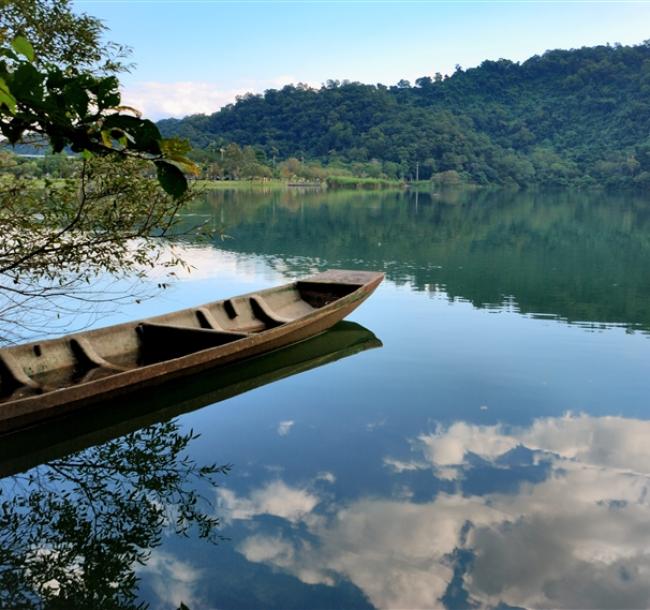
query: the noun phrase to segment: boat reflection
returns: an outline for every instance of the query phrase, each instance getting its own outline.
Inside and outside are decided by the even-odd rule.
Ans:
[[[123,435],[155,423],[165,421],[177,416],[232,397],[273,382],[382,345],[381,341],[369,330],[356,323],[343,321],[319,336],[240,363],[230,365],[162,385],[154,390],[141,391],[61,419],[20,432],[3,436],[0,446],[0,478],[9,476],[50,460]]]

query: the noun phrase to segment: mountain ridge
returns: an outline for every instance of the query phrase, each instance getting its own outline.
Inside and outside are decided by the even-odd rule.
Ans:
[[[254,147],[261,162],[295,157],[327,163],[374,163],[385,177],[430,179],[445,176],[476,184],[650,186],[650,41],[635,46],[605,45],[567,50],[553,50],[519,63],[504,59],[489,61],[446,77],[440,75],[420,77],[413,85],[404,80],[392,86],[330,81],[317,90],[301,84],[246,95],[210,115],[195,115],[179,119],[166,119],[157,123],[164,135],[188,138],[195,147],[214,151],[228,143]]]

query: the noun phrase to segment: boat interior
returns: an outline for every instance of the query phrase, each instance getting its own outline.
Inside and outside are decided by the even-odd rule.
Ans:
[[[136,322],[94,330],[62,338],[17,346],[0,350],[0,401],[14,400],[98,379],[136,368],[162,362],[233,342],[257,333],[301,319],[314,311],[355,291],[360,285],[302,281],[295,283],[168,314]]]

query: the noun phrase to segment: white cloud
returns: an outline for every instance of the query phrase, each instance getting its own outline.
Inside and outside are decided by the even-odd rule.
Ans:
[[[386,422],[386,418],[382,418],[382,419],[375,421],[370,422],[366,424],[366,429],[368,432],[372,432],[379,428],[385,426]]]
[[[502,515],[487,508],[475,499],[441,494],[434,502],[426,504],[368,499],[359,501],[337,510],[330,520],[304,520],[311,535],[317,538],[319,544],[315,545],[305,539],[294,539],[258,534],[245,539],[237,549],[249,560],[261,562],[286,570],[307,584],[332,584],[341,576],[347,578],[362,590],[374,606],[381,608],[432,608],[440,606],[440,600],[452,576],[453,568],[446,562],[446,555],[461,543],[461,532],[464,521],[470,518],[479,524],[487,520],[502,519]]]
[[[191,81],[183,81],[166,83],[151,81],[140,82],[125,88],[122,93],[122,100],[124,104],[135,107],[142,112],[144,116],[155,120],[170,117],[182,117],[192,114],[211,114],[223,106],[235,101],[236,96],[246,93],[244,89],[225,89],[220,87],[215,83]]]
[[[563,417],[539,419],[527,430],[522,431],[519,436],[522,443],[530,447],[554,452],[564,457],[585,463],[603,466],[610,468],[623,469],[650,475],[650,421],[635,420],[612,416],[604,417],[592,417],[585,414],[576,415],[569,413]]]
[[[135,107],[147,117],[156,120],[163,118],[174,117],[180,118],[192,114],[212,114],[225,105],[236,102],[236,97],[250,92],[259,93],[271,88],[280,88],[285,85],[296,82],[295,78],[289,75],[282,75],[272,79],[239,83],[235,86],[225,86],[215,82],[205,81],[184,81],[166,82],[152,81],[138,82],[125,86],[122,92],[122,100],[123,104]]]
[[[439,427],[434,433],[420,435],[414,445],[434,468],[463,465],[469,453],[474,453],[487,460],[491,460],[520,445],[532,450],[550,453],[586,464],[602,466],[612,469],[623,469],[650,475],[650,444],[647,440],[650,436],[650,421],[634,420],[614,416],[594,417],[584,414],[568,413],[561,417],[536,419],[531,426],[524,428],[507,428],[501,425],[481,426],[457,422],[447,428]]]
[[[424,469],[428,467],[426,463],[419,461],[409,460],[411,461],[405,461],[389,457],[385,457],[383,461],[385,466],[394,472],[399,473],[408,471],[412,471]]]
[[[301,563],[302,555],[301,550],[295,548],[293,542],[279,536],[254,535],[247,538],[239,545],[238,550],[250,561],[270,564],[276,567],[290,571],[305,584],[319,584],[334,585],[334,579],[322,573],[317,569],[312,569],[309,565]],[[302,545],[302,552],[310,547],[309,542]]]
[[[277,432],[279,436],[284,436],[288,435],[295,423],[295,421],[291,420],[285,420],[287,421],[282,421],[278,424],[277,428]]]
[[[166,608],[171,605],[178,607],[181,601],[191,608],[206,607],[205,600],[200,599],[196,593],[196,588],[203,575],[202,571],[194,566],[175,557],[169,553],[157,549],[152,551],[151,555],[145,566],[137,566],[138,573],[146,575],[148,583],[158,598],[157,608]]]
[[[294,564],[295,555],[293,545],[279,536],[264,536],[254,535],[247,538],[242,544],[239,550],[251,561],[256,562],[269,562],[280,567],[290,567]]]
[[[283,518],[291,522],[298,522],[311,512],[320,501],[318,496],[304,489],[289,486],[280,480],[276,480],[259,489],[253,491],[248,498],[239,498],[233,491],[223,488],[217,489],[217,496],[221,514],[228,520],[239,519],[248,520],[258,515],[267,514]]]
[[[469,535],[467,545],[477,553],[472,569],[465,579],[468,590],[473,597],[485,604],[495,604],[501,601],[513,606],[569,608],[643,608],[650,597],[650,558],[647,541],[647,524],[650,514],[647,477],[619,471],[588,466],[568,460],[558,460],[551,476],[541,484],[524,486],[516,495],[494,494],[489,497],[491,504],[509,515],[507,519],[475,528]]]
[[[438,428],[435,433],[418,436],[422,451],[427,459],[436,467],[452,466],[462,464],[468,451],[485,457],[494,457],[502,454],[516,446],[519,442],[510,436],[496,432],[494,427],[472,425],[462,422],[457,422],[447,429]]]
[[[289,534],[269,536],[259,532],[243,541],[237,549],[250,560],[278,567],[307,583],[333,584],[342,576],[358,586],[377,608],[438,608],[453,575],[452,554],[458,547],[471,551],[475,557],[463,579],[472,603],[480,607],[493,607],[501,603],[519,607],[596,608],[645,608],[650,597],[650,556],[646,524],[650,521],[650,422],[620,418],[569,414],[559,418],[540,418],[527,427],[479,426],[460,422],[419,437],[411,444],[427,461],[404,462],[387,458],[384,463],[396,472],[422,468],[462,476],[472,465],[468,454],[477,454],[498,468],[508,468],[499,458],[516,446],[525,446],[550,466],[549,475],[539,483],[522,483],[515,493],[492,492],[482,496],[439,494],[430,502],[413,502],[410,497],[362,498],[345,505],[321,501],[297,502],[301,510],[274,510],[290,514],[290,523],[302,523],[307,531],[292,528]],[[241,507],[264,505],[260,498],[269,495],[269,486],[238,501]],[[276,482],[275,492],[284,496],[289,488]],[[319,516],[312,512],[320,504]]]
[[[316,481],[321,480],[331,484],[335,483],[336,479],[335,475],[331,472],[327,471],[319,472],[315,479]]]

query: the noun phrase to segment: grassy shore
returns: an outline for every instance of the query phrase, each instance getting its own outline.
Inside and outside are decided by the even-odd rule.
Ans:
[[[405,187],[402,181],[396,180],[373,178],[363,178],[351,176],[329,176],[326,180],[328,188],[335,189],[365,189],[369,190],[390,189],[399,189]]]
[[[297,186],[297,182],[277,179],[265,180],[198,180],[192,181],[193,185],[201,189],[212,190],[279,190]],[[404,183],[397,180],[370,178],[364,178],[349,176],[329,176],[322,184],[322,188],[339,189],[365,189],[369,190],[378,189],[399,189],[404,187]],[[313,183],[307,183],[306,186],[313,186]]]
[[[190,183],[200,189],[213,190],[279,190],[287,188],[287,181],[276,179],[269,179],[263,180],[194,180]]]

